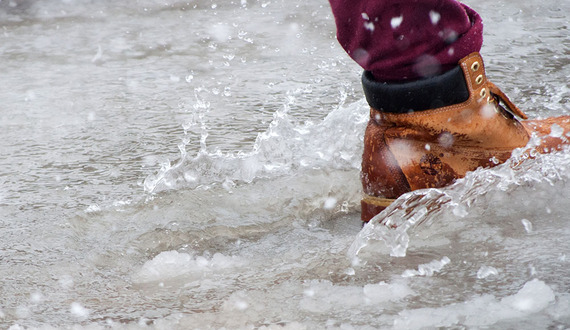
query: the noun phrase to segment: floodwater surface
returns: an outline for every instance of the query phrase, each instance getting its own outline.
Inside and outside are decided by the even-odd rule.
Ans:
[[[526,159],[518,152],[513,160],[492,169],[479,169],[450,187],[420,191],[403,196],[379,217],[399,224],[397,230],[378,225],[379,218],[362,228],[359,218],[361,192],[359,176],[363,136],[369,112],[360,87],[361,69],[348,58],[335,39],[335,23],[327,1],[242,0],[154,1],[31,1],[0,1],[0,52],[2,60],[0,101],[0,329],[178,329],[199,328],[380,329],[459,328],[566,329],[570,326],[570,151]],[[549,0],[513,1],[467,1],[482,16],[485,24],[485,43],[482,51],[490,80],[501,87],[532,119],[570,113],[570,2]]]

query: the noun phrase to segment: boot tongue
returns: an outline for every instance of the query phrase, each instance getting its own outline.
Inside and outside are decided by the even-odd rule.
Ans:
[[[527,115],[514,104],[496,85],[490,82],[488,82],[489,89],[491,93],[497,96],[507,107],[512,113],[523,119],[528,119]]]
[[[429,78],[407,82],[377,82],[370,71],[364,71],[362,78],[362,82],[365,96],[370,106],[375,109],[383,112],[396,113],[406,113],[433,109],[461,103],[465,101],[469,98],[469,93],[461,67],[457,66],[443,74]]]

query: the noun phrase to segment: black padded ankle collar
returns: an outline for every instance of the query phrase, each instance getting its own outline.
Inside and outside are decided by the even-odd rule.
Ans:
[[[362,76],[362,82],[365,95],[368,102],[371,107],[380,111],[394,113],[405,113],[432,109],[460,103],[466,101],[469,97],[469,93],[461,67],[459,66],[441,75],[414,81],[399,83],[395,83],[377,82],[370,71],[365,71]]]

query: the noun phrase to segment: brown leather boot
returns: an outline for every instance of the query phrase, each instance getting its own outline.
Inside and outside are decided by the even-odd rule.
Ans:
[[[479,167],[492,167],[504,162],[510,157],[513,149],[526,146],[533,132],[544,138],[536,150],[542,153],[551,151],[568,142],[565,135],[570,129],[570,116],[522,122],[515,117],[528,118],[494,84],[487,80],[482,59],[478,52],[461,59],[458,67],[439,76],[409,83],[389,84],[376,82],[368,71],[363,76],[363,84],[366,97],[371,107],[370,118],[365,134],[361,178],[365,195],[361,202],[362,209],[361,218],[366,222],[379,213],[402,194],[418,189],[444,187]]]

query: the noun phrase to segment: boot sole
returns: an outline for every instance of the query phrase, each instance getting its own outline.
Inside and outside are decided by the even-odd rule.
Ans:
[[[395,201],[395,199],[391,199],[378,197],[366,195],[361,199],[361,221],[368,222],[375,216],[381,212]]]

